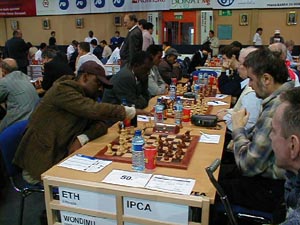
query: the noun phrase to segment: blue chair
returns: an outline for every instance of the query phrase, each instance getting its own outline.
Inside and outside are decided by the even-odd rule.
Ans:
[[[12,186],[17,192],[21,194],[20,212],[19,219],[19,225],[22,225],[23,221],[24,203],[26,197],[35,192],[43,193],[44,189],[42,185],[31,185],[27,183],[22,179],[22,182],[18,182],[18,178],[22,177],[21,174],[21,169],[16,166],[12,163],[15,153],[22,138],[24,132],[28,123],[28,120],[24,120],[15,123],[4,130],[0,133],[0,149],[2,156],[6,172],[9,177]]]
[[[280,209],[280,213],[276,212],[277,213],[272,213],[249,209],[238,205],[231,205],[226,194],[223,189],[220,185],[215,178],[213,174],[219,166],[221,162],[218,158],[210,165],[206,169],[207,174],[211,182],[216,189],[217,192],[220,197],[222,204],[216,205],[216,211],[221,212],[226,214],[231,225],[238,225],[238,220],[248,221],[247,225],[251,222],[257,224],[276,224],[281,223],[285,216],[285,208],[284,204]]]

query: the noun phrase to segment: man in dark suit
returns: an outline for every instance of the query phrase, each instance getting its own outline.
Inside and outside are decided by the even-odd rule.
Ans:
[[[131,60],[134,52],[138,52],[142,50],[143,39],[142,32],[138,26],[137,23],[137,17],[133,14],[126,14],[124,18],[124,24],[125,26],[129,31],[120,49],[121,66],[123,66]]]
[[[27,52],[29,48],[29,47],[22,38],[22,34],[21,30],[17,30],[13,31],[13,37],[6,42],[4,50],[4,58],[11,58],[15,59],[19,68],[19,70],[26,74],[27,74],[27,64],[28,66]]]
[[[42,53],[42,57],[44,62],[44,70],[43,75],[42,87],[44,90],[48,90],[52,86],[54,81],[55,81],[59,78],[64,75],[74,75],[74,73],[70,66],[67,63],[62,57],[59,53],[52,49],[47,49],[46,51]]]

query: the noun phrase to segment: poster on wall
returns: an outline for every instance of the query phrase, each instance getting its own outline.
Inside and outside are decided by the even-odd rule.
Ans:
[[[21,17],[28,16],[35,16],[36,14],[36,4],[35,0],[29,0],[25,1],[19,0],[1,0],[0,3],[0,17],[16,17],[23,16]]]
[[[201,40],[201,44],[205,43],[208,39],[208,35],[210,30],[213,29],[213,11],[201,11],[201,22],[200,20],[201,26],[201,35],[200,33]]]
[[[197,0],[191,1],[175,0],[171,0],[171,9],[189,9],[196,8],[200,9],[205,8],[212,8],[211,4],[211,0]]]
[[[39,15],[52,15],[73,14],[84,14],[92,12],[90,7],[91,5],[91,0],[36,0],[36,14]]]
[[[211,4],[213,9],[222,9],[229,8],[233,9],[258,8],[295,8],[295,7],[299,8],[300,6],[300,0],[215,0],[217,1],[212,1]]]

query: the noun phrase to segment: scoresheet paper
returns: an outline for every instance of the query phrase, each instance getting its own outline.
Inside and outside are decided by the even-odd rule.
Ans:
[[[190,195],[195,184],[195,180],[193,179],[189,179],[159,175],[153,175],[152,177],[146,186],[146,188],[150,189],[155,190],[172,193],[187,195]]]
[[[59,166],[76,170],[87,172],[98,172],[111,163],[112,161],[98,159],[96,158],[80,154],[77,154],[67,159],[58,165]]]

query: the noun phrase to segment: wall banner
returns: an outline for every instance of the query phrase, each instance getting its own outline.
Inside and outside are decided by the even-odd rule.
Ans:
[[[171,4],[170,0],[108,0],[36,0],[37,15],[54,15],[75,14],[98,13],[122,12],[143,11],[154,11],[169,10]]]
[[[201,39],[201,44],[205,43],[207,41],[209,32],[212,28],[213,30],[213,12],[211,11],[201,11],[201,35],[200,33]]]
[[[142,11],[156,11],[169,10],[171,5],[171,4],[170,0],[92,0],[91,3],[91,12],[93,13],[97,13],[118,12],[123,12]]]
[[[227,8],[234,9],[238,9],[257,8],[295,8],[295,7],[299,8],[300,6],[300,0],[216,0],[211,3],[213,9],[223,9]]]
[[[190,9],[195,8],[199,9],[212,8],[211,4],[211,0],[171,0],[171,9]]]
[[[36,0],[36,6],[37,10],[36,14],[39,15],[54,15],[75,14],[84,14],[92,12],[91,11],[90,5],[91,7],[91,0]]]
[[[0,17],[16,17],[23,16],[21,17],[28,16],[35,16],[36,14],[36,7],[35,0],[28,0],[24,1],[20,0],[4,0],[0,1]]]

